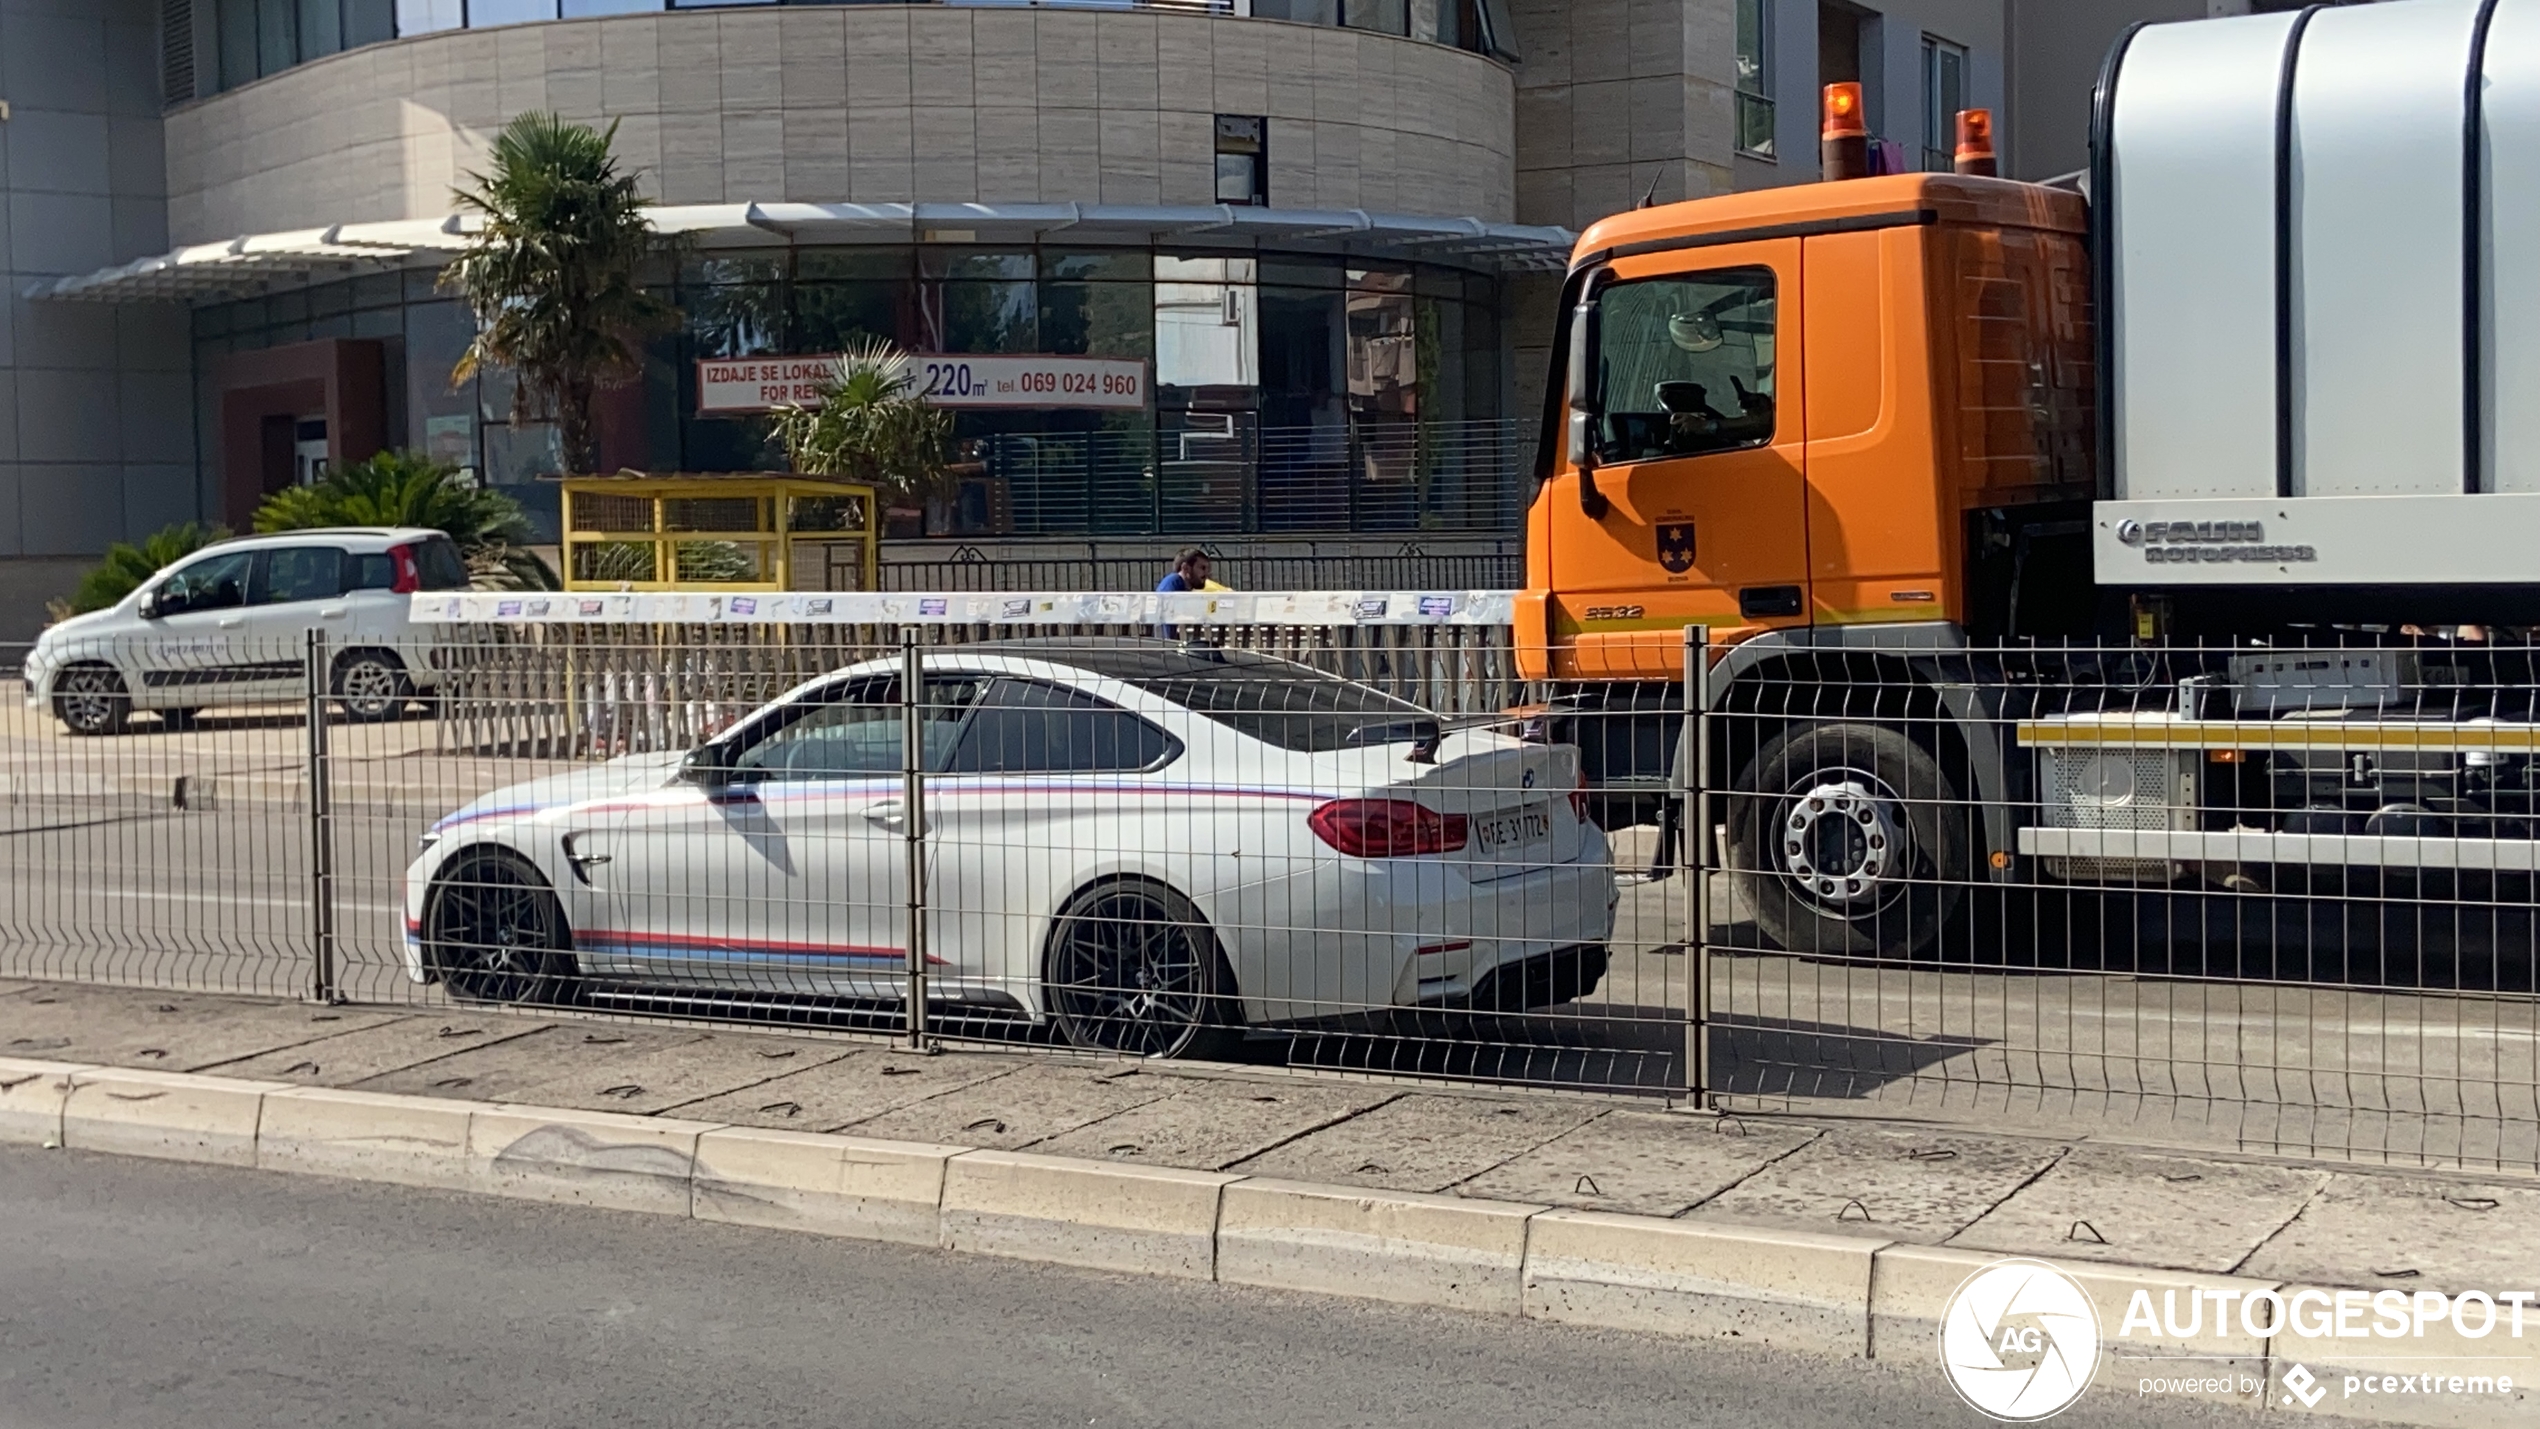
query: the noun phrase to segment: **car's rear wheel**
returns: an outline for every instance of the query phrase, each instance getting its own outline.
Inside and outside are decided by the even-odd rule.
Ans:
[[[55,678],[52,703],[55,714],[73,734],[88,736],[110,735],[124,731],[131,715],[130,695],[121,675],[108,665],[84,664],[66,668]]]
[[[336,663],[333,694],[348,718],[358,722],[384,722],[398,720],[414,696],[413,685],[402,663],[392,654],[375,650],[352,650]]]
[[[1241,1020],[1223,953],[1203,917],[1185,898],[1159,885],[1121,881],[1091,888],[1074,897],[1054,925],[1045,962],[1045,999],[1064,1039],[1076,1047],[1143,1057],[1225,1059],[1241,1043]]]
[[[453,995],[465,1001],[510,1004],[560,1001],[572,986],[576,967],[562,907],[544,878],[524,860],[508,853],[487,852],[462,856],[435,878],[426,899],[424,935],[427,957]]]

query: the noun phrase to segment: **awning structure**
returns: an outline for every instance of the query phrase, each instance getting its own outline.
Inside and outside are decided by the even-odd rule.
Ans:
[[[865,243],[1158,243],[1331,252],[1381,259],[1434,261],[1506,272],[1561,272],[1576,236],[1565,228],[1488,223],[1475,218],[1245,207],[1052,204],[737,204],[659,206],[650,211],[657,230],[690,236],[706,252]],[[466,244],[478,221],[472,214],[445,218],[345,224],[202,244],[83,275],[35,283],[25,291],[28,298],[116,303],[207,302],[307,286],[369,270],[440,266]]]
[[[330,228],[244,236],[226,242],[196,245],[87,274],[34,284],[25,291],[28,298],[126,303],[211,301],[333,280],[364,271],[439,264],[466,242],[457,216],[448,219],[338,225]]]

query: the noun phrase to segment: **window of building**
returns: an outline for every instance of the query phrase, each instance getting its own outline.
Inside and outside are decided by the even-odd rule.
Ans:
[[[1924,35],[1921,48],[1925,105],[1924,169],[1945,173],[1953,168],[1956,114],[1967,105],[1967,52],[1964,47],[1931,35]]]
[[[1215,119],[1215,197],[1220,203],[1265,206],[1269,203],[1266,118],[1258,116],[1218,115]]]
[[[1772,0],[1736,0],[1736,72],[1735,95],[1738,152],[1761,159],[1775,159],[1775,110],[1772,96]]]
[[[1601,319],[1596,359],[1600,459],[1613,463],[1695,456],[1766,444],[1774,437],[1775,279],[1769,268],[1743,268],[1614,284],[1598,299]]]

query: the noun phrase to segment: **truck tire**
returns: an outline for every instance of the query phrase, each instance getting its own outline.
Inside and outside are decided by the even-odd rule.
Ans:
[[[1764,935],[1784,950],[1804,954],[1902,959],[1924,952],[1936,941],[1973,876],[1964,812],[1955,789],[1932,755],[1893,727],[1863,723],[1796,724],[1765,743],[1739,776],[1731,794],[1729,817],[1732,871]]]

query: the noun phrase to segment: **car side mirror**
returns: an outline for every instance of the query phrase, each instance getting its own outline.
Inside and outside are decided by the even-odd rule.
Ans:
[[[1598,488],[1594,473],[1596,461],[1595,439],[1599,420],[1594,380],[1600,324],[1598,304],[1592,298],[1581,302],[1572,313],[1565,378],[1568,397],[1566,460],[1579,475],[1581,510],[1592,520],[1603,520],[1609,504]]]
[[[161,594],[156,590],[143,593],[136,611],[142,619],[158,619],[164,614],[161,604]]]
[[[725,788],[733,781],[735,756],[729,744],[719,741],[701,745],[691,750],[682,762],[680,773],[683,779],[709,790]]]

